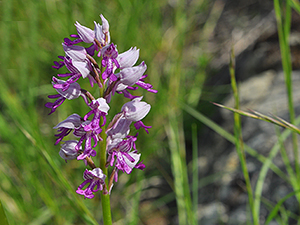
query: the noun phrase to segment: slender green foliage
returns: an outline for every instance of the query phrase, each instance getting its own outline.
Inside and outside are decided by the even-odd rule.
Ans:
[[[295,191],[288,194],[284,197],[278,202],[270,213],[266,220],[265,225],[268,225],[272,220],[278,213],[278,211],[279,211],[282,204],[289,198],[295,195],[296,195],[296,193],[300,191],[300,190],[296,191]],[[286,224],[285,222],[284,224]]]
[[[252,213],[253,219],[254,224],[257,225],[259,224],[259,217],[255,212],[253,202],[253,193],[250,181],[249,173],[247,168],[246,159],[244,148],[244,145],[242,135],[241,119],[239,114],[238,113],[234,113],[234,128],[235,140],[236,150],[239,157],[240,162],[246,185],[248,196],[249,205]],[[239,110],[239,95],[236,81],[235,76],[235,61],[234,50],[232,47],[230,58],[229,71],[230,69],[231,84],[235,101],[235,109]]]
[[[168,136],[171,157],[172,171],[174,178],[174,189],[176,196],[178,212],[179,225],[191,224],[193,223],[192,206],[189,185],[186,161],[186,152],[184,140],[183,121],[178,103],[178,100],[183,98],[184,90],[181,85],[184,77],[182,75],[182,69],[180,64],[182,59],[182,53],[184,45],[185,34],[187,26],[186,13],[184,10],[184,1],[179,1],[177,6],[178,8],[175,15],[175,23],[174,32],[184,34],[174,41],[175,48],[170,49],[173,61],[172,67],[170,69],[171,76],[169,76],[168,103],[169,107],[167,119],[168,119],[168,123],[166,126],[166,132]],[[178,91],[182,90],[182,92]]]
[[[197,126],[196,124],[192,124],[192,133],[193,151],[193,161],[192,159],[193,171],[192,173],[193,177],[192,187],[193,199],[193,211],[194,219],[193,223],[196,224],[198,224],[198,193],[199,189],[198,174],[198,150],[197,131]]]
[[[294,125],[286,121],[279,117],[275,116],[273,117],[267,116],[263,114],[253,110],[252,111],[251,109],[252,113],[246,112],[245,111],[236,109],[219,104],[215,103],[213,103],[213,104],[222,108],[227,109],[240,115],[246,116],[251,118],[260,120],[274,124],[290,130],[300,134],[300,129]]]
[[[288,98],[288,106],[290,117],[291,124],[294,124],[295,120],[295,114],[293,100],[292,77],[292,66],[290,50],[289,41],[291,21],[291,8],[289,4],[282,2],[281,6],[279,0],[274,0],[274,6],[277,24],[279,40],[281,54],[282,64],[284,72],[286,87]],[[297,135],[294,132],[292,135],[294,154],[294,158],[295,170],[297,175],[298,183],[300,180],[300,175],[299,160]]]
[[[259,216],[261,200],[264,182],[273,159],[277,154],[280,149],[282,149],[284,153],[285,151],[282,147],[282,140],[284,140],[289,136],[290,136],[291,132],[290,130],[286,130],[281,134],[283,135],[278,135],[278,141],[273,147],[270,152],[268,157],[264,163],[263,164],[259,174],[254,195],[255,196],[254,201],[254,206],[255,214]],[[300,188],[294,175],[293,171],[290,170],[290,163],[288,163],[285,159],[284,161],[286,162],[286,166],[290,176],[291,183],[294,189],[294,190],[298,190]],[[298,125],[300,121],[300,118],[299,118],[295,121]]]

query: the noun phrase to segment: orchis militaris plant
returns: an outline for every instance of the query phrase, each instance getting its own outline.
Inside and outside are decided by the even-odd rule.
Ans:
[[[150,105],[143,101],[141,96],[135,96],[130,93],[139,87],[143,88],[152,93],[157,93],[157,91],[152,89],[153,86],[143,81],[148,76],[144,74],[147,68],[145,61],[136,66],[135,65],[139,57],[139,49],[134,47],[123,53],[119,54],[115,44],[110,42],[109,23],[101,14],[102,25],[95,22],[94,30],[81,25],[77,21],[75,24],[77,31],[77,35],[69,35],[73,40],[66,38],[62,44],[66,56],[59,56],[60,61],[55,61],[53,67],[59,69],[64,66],[69,70],[69,73],[61,74],[56,75],[66,80],[63,80],[53,77],[52,82],[53,87],[59,94],[47,96],[56,100],[52,103],[48,102],[45,106],[51,109],[50,114],[54,112],[66,99],[70,100],[82,97],[89,110],[83,117],[77,114],[73,114],[61,122],[57,124],[54,128],[58,130],[57,138],[55,145],[62,142],[59,154],[65,161],[70,160],[83,160],[86,166],[90,166],[91,170],[86,169],[83,174],[84,181],[79,186],[76,192],[84,197],[90,199],[95,197],[94,193],[98,191],[102,191],[102,195],[110,194],[114,181],[117,182],[119,170],[128,174],[135,168],[143,170],[145,166],[140,160],[141,154],[138,153],[135,143],[137,139],[138,133],[134,136],[129,136],[132,122],[135,129],[143,128],[148,134],[148,130],[152,126],[145,126],[141,120],[147,115],[151,107]],[[120,113],[114,116],[111,122],[106,126],[107,123],[106,118],[109,112],[111,100],[116,93],[124,95],[129,101],[122,106]],[[98,98],[92,96],[88,90],[82,89],[76,80],[88,78],[91,87],[95,86],[99,88],[99,94]],[[62,141],[69,133],[73,133],[77,140]],[[100,157],[100,165],[98,168],[92,159],[99,153]],[[77,45],[82,42],[91,43],[90,47],[87,48]],[[111,174],[107,174],[107,167],[112,167]],[[96,148],[99,143],[101,151],[97,152]],[[97,61],[101,62],[99,65]]]

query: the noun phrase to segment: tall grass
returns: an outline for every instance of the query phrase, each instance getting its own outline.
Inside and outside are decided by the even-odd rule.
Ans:
[[[54,94],[49,80],[57,72],[51,68],[56,57],[63,54],[61,46],[62,39],[77,31],[73,24],[77,21],[86,26],[93,27],[93,20],[99,21],[99,14],[102,13],[110,21],[112,41],[117,44],[120,53],[135,45],[141,49],[139,57],[147,63],[150,82],[160,93],[155,96],[145,96],[145,100],[154,106],[145,123],[154,124],[149,136],[141,134],[141,150],[147,169],[145,173],[135,172],[129,177],[121,176],[112,196],[113,221],[121,223],[140,224],[142,220],[147,220],[147,214],[158,211],[168,203],[177,201],[177,209],[161,216],[178,215],[180,224],[197,223],[196,218],[192,221],[193,216],[186,163],[182,111],[178,104],[185,95],[181,90],[185,90],[183,83],[187,83],[195,92],[190,101],[197,102],[200,96],[195,83],[188,83],[188,79],[198,78],[203,84],[204,74],[199,75],[190,69],[187,78],[185,73],[186,65],[182,64],[184,49],[192,43],[185,43],[189,35],[196,30],[195,14],[205,10],[207,3],[193,1],[186,12],[184,1],[179,1],[174,5],[170,5],[168,1],[142,1],[138,0],[118,1],[44,1],[30,2],[7,0],[0,3],[1,12],[0,71],[1,76],[0,89],[0,116],[1,182],[0,197],[10,224],[98,224],[101,220],[99,200],[93,201],[84,200],[74,192],[82,178],[81,170],[85,166],[71,162],[66,165],[58,155],[59,147],[53,145],[55,131],[51,129],[61,120],[66,118],[72,111],[83,115],[85,107],[79,102],[66,102],[60,110],[49,116],[44,104],[48,101],[47,95]],[[151,205],[150,209],[140,210],[140,197],[143,192],[144,184],[158,176],[170,181],[170,186],[176,193],[167,198],[159,199]],[[163,156],[166,160],[164,166],[155,166],[154,162]],[[200,67],[197,62],[193,62],[196,69]],[[196,61],[202,55],[197,55]],[[169,141],[169,147],[166,141],[166,137]]]
[[[58,55],[62,55],[61,41],[70,34],[76,32],[74,24],[76,20],[85,26],[93,27],[93,20],[99,21],[100,12],[110,21],[110,30],[113,42],[118,44],[118,51],[122,52],[135,45],[140,49],[140,58],[148,64],[149,81],[158,91],[158,95],[145,95],[145,100],[151,104],[152,108],[144,123],[154,124],[149,135],[140,134],[141,138],[137,146],[141,152],[146,168],[146,172],[136,171],[129,176],[122,174],[118,183],[114,187],[111,197],[113,221],[117,224],[150,224],[154,217],[163,218],[170,217],[177,218],[178,224],[199,224],[198,197],[199,188],[219,178],[216,173],[211,177],[198,179],[197,129],[191,124],[185,124],[184,114],[188,113],[231,142],[237,144],[242,166],[247,183],[252,220],[253,224],[259,224],[260,204],[266,205],[270,211],[266,224],[275,219],[282,224],[291,217],[296,218],[300,217],[284,209],[283,204],[286,199],[295,196],[300,200],[298,149],[295,135],[293,133],[295,161],[290,163],[282,144],[292,132],[288,130],[278,134],[278,141],[271,150],[267,158],[242,142],[240,121],[236,115],[237,132],[233,135],[194,109],[202,95],[202,90],[206,77],[205,70],[212,56],[205,52],[205,48],[224,6],[222,1],[216,1],[212,4],[208,1],[149,1],[145,0],[107,1],[69,1],[44,1],[26,2],[19,0],[6,0],[0,2],[0,78],[0,155],[0,199],[5,213],[0,212],[0,225],[7,218],[9,224],[101,224],[100,199],[86,201],[74,191],[81,182],[83,165],[71,162],[66,165],[58,155],[59,147],[53,145],[55,131],[51,128],[72,112],[84,114],[85,107],[79,102],[65,102],[61,110],[49,116],[44,104],[48,101],[47,95],[54,94],[49,80],[56,72],[50,67]],[[300,12],[298,2],[290,0],[284,7],[274,0],[277,17],[280,43],[287,87],[291,123],[297,126],[300,122],[293,112],[292,95],[290,50],[288,44],[290,25],[291,7]],[[266,175],[270,169],[295,190],[277,202],[273,199],[267,200],[262,197],[262,190]],[[262,163],[261,171],[256,186],[250,186],[244,154],[249,154]],[[156,196],[152,199],[142,198],[152,186],[151,181],[157,179],[164,180],[170,190],[167,196]],[[192,170],[187,166],[185,136],[191,131],[193,138],[193,163]],[[275,165],[272,160],[280,151],[287,170],[287,174]],[[116,112],[121,109],[112,109]]]

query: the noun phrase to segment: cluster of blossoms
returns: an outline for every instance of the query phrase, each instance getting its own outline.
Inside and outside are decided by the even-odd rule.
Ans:
[[[81,25],[77,21],[75,25],[78,34],[69,36],[73,39],[65,38],[62,44],[66,56],[59,56],[60,61],[55,61],[53,67],[59,69],[65,66],[70,73],[58,74],[56,76],[66,78],[63,80],[53,77],[52,82],[53,87],[59,94],[47,96],[51,99],[57,99],[53,102],[48,102],[45,106],[51,109],[50,114],[54,112],[67,98],[69,100],[78,98],[81,96],[86,104],[91,109],[88,113],[82,117],[77,114],[73,114],[55,126],[54,128],[58,130],[56,145],[62,142],[59,154],[66,161],[75,159],[84,161],[85,165],[89,165],[92,170],[85,169],[83,176],[84,181],[78,188],[76,192],[82,195],[86,198],[94,198],[94,193],[102,189],[104,194],[110,193],[114,181],[117,182],[119,169],[129,175],[134,167],[142,170],[146,167],[141,161],[139,164],[141,154],[137,152],[135,142],[137,139],[138,133],[134,136],[129,136],[131,123],[134,123],[135,129],[144,129],[148,133],[149,126],[144,125],[141,120],[148,114],[151,106],[142,100],[143,96],[133,96],[130,91],[135,90],[139,87],[143,88],[152,93],[158,92],[152,89],[152,85],[148,84],[143,80],[148,76],[144,74],[147,68],[146,64],[143,61],[140,65],[134,66],[139,58],[139,49],[134,47],[123,53],[119,54],[115,44],[110,42],[109,23],[101,14],[102,25],[95,22],[94,30]],[[95,149],[99,142],[104,141],[104,137],[106,145],[105,154],[107,159],[105,167],[113,167],[107,186],[104,180],[109,178],[99,167],[96,167],[92,159],[98,154]],[[121,112],[114,116],[111,122],[106,126],[106,117],[110,108],[110,104],[112,97],[116,93],[124,95],[129,101],[122,106]],[[88,78],[91,87],[99,87],[100,97],[96,99],[89,91],[82,89],[77,81],[82,78]],[[71,132],[78,140],[72,140],[62,141]],[[82,43],[80,42],[91,43],[90,47],[86,48],[75,44]],[[94,56],[98,58],[101,64],[97,64]]]

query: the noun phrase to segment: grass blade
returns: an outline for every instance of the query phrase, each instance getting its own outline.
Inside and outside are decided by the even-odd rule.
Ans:
[[[278,211],[279,211],[282,204],[289,198],[295,195],[300,192],[300,190],[296,191],[290,193],[283,198],[278,202],[270,213],[266,220],[265,225],[268,225],[272,220],[278,213]]]
[[[245,153],[243,140],[242,133],[241,119],[239,114],[238,113],[234,113],[234,126],[235,140],[236,150],[239,157],[240,162],[246,185],[246,187],[248,195],[248,199],[253,218],[253,222],[258,225],[259,224],[258,215],[255,214],[255,211],[253,207],[253,193],[251,185],[250,180],[249,174],[246,162],[246,158]],[[234,50],[232,47],[230,58],[230,63],[229,68],[230,72],[231,84],[235,101],[235,109],[239,111],[239,95],[236,81],[235,76],[235,61]]]
[[[300,134],[300,129],[298,128],[294,125],[286,121],[279,117],[275,116],[273,116],[277,118],[275,119],[273,118],[265,115],[253,110],[250,110],[254,113],[251,113],[225,106],[217,103],[212,103],[215,105],[229,110],[235,113],[255,119],[261,120],[267,122],[269,122],[282,127],[288,129],[297,133]]]
[[[185,104],[182,104],[182,108],[191,115],[210,128],[223,137],[229,141],[234,144],[235,142],[235,137],[220,126],[208,118],[204,115],[197,111],[193,108]],[[245,149],[247,153],[256,158],[263,163],[266,159],[266,157],[258,153],[253,149],[245,144]],[[271,170],[288,183],[290,183],[290,180],[283,171],[280,170],[276,165],[272,163],[270,166]],[[299,116],[296,120],[300,122],[300,117]]]
[[[291,9],[290,4],[285,4],[285,12],[282,12],[284,7],[281,7],[279,0],[274,0],[274,6],[277,24],[279,41],[280,46],[282,66],[284,71],[284,75],[286,86],[287,93],[288,97],[288,106],[290,117],[291,124],[295,124],[295,114],[293,101],[292,78],[292,65],[289,41],[291,22]],[[292,137],[294,159],[295,169],[297,176],[298,182],[300,179],[299,155],[298,152],[298,144],[297,135],[293,132]],[[281,15],[284,14],[284,18],[283,15]]]
[[[192,178],[193,176],[192,184],[193,202],[193,210],[194,220],[193,222],[195,225],[199,223],[197,223],[198,213],[198,178],[198,150],[197,131],[197,126],[196,124],[192,124],[192,138],[193,148],[192,146],[193,152],[193,156],[192,163],[193,167]]]
[[[258,179],[256,185],[254,203],[254,207],[255,213],[258,217],[259,216],[260,206],[263,187],[266,176],[272,162],[272,160],[277,154],[281,147],[281,140],[285,139],[291,134],[291,130],[285,130],[278,138],[278,142],[274,145],[270,152],[268,157],[265,162],[264,162],[260,171]],[[293,186],[294,190],[298,190],[299,188],[296,178],[293,174],[294,173],[289,173],[292,186]]]

